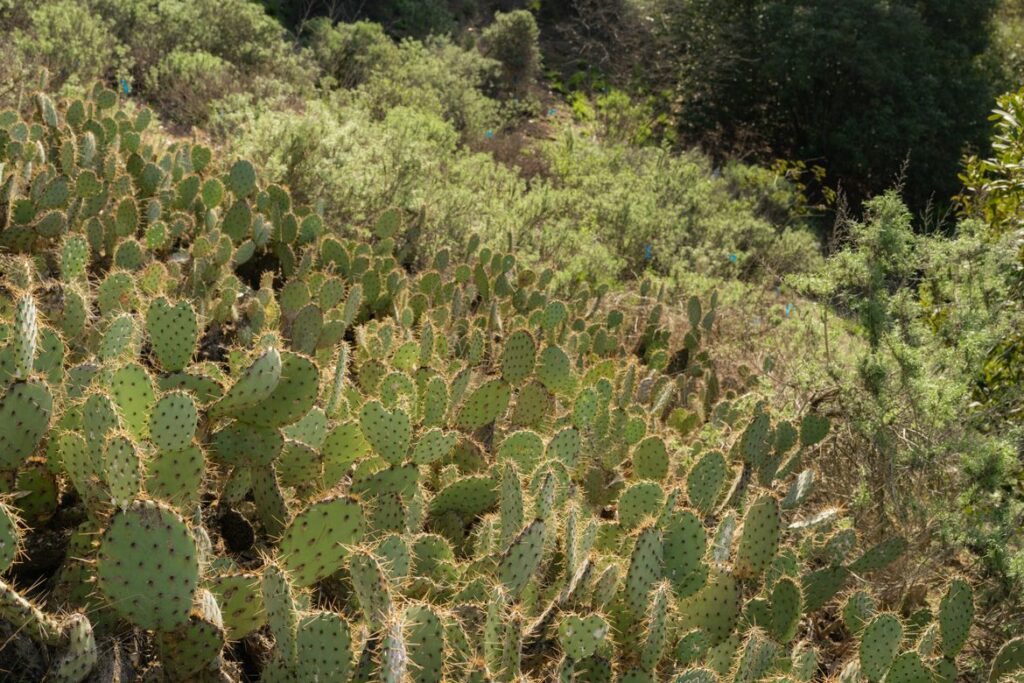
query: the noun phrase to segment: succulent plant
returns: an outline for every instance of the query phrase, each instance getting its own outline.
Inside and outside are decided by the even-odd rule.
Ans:
[[[836,513],[809,509],[815,474],[802,468],[800,454],[829,437],[827,418],[774,413],[755,396],[724,392],[712,352],[717,298],[688,300],[687,367],[673,367],[664,300],[632,315],[608,308],[602,288],[579,287],[562,301],[551,286],[553,273],[535,274],[510,255],[469,244],[461,259],[446,253],[423,267],[395,257],[405,212],[389,209],[371,223],[371,239],[349,239],[241,159],[225,166],[208,148],[147,133],[150,118],[119,107],[113,93],[98,86],[86,99],[56,102],[41,94],[30,108],[0,115],[1,246],[12,254],[3,300],[5,345],[0,351],[0,481],[18,496],[0,502],[0,566],[6,570],[23,552],[24,524],[41,524],[65,504],[78,509],[52,593],[43,600],[6,580],[0,587],[0,615],[51,651],[49,680],[85,681],[120,635],[132,631],[155,681],[239,680],[236,640],[259,641],[267,654],[253,663],[263,680],[441,680],[703,681],[812,680],[821,664],[807,624],[833,604],[858,646],[840,679],[880,681],[952,680],[975,613],[970,584],[952,580],[928,636],[909,647],[910,626],[881,606],[865,578],[899,560],[908,544],[898,536],[858,551],[856,532]],[[1024,646],[1011,640],[992,664],[992,680],[1024,670]]]

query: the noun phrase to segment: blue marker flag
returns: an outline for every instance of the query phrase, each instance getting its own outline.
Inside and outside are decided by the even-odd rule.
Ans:
[[[121,89],[125,95],[129,95],[131,91],[131,88],[126,79],[122,77],[121,82]]]
[[[486,137],[489,138],[493,138],[494,134],[493,130],[487,130],[485,134]]]
[[[729,257],[730,262],[735,264],[736,263],[737,263],[738,258],[736,254],[730,254]]]
[[[790,315],[791,310],[793,306],[791,303],[787,303],[785,309],[785,313],[787,317]]]
[[[557,112],[557,110],[553,107],[549,109],[548,114],[550,116],[555,116]]]
[[[644,252],[645,254],[645,260],[651,260],[652,258],[652,247],[650,244],[646,245],[645,246]]]

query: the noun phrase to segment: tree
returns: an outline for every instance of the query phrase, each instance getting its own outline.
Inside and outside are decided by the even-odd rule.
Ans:
[[[886,189],[907,169],[904,195],[914,209],[922,209],[932,197],[943,204],[956,190],[956,169],[965,146],[984,144],[983,116],[992,94],[988,76],[975,58],[986,49],[996,0],[979,0],[967,3],[950,0],[699,0],[658,0],[666,40],[664,49],[676,65],[674,83],[682,130],[690,139],[710,144],[718,153],[752,152],[764,156],[812,159],[826,166],[856,203]]]

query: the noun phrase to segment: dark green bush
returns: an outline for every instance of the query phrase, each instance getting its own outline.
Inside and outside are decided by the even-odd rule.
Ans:
[[[931,198],[942,204],[957,190],[955,172],[965,145],[984,145],[984,117],[993,93],[978,57],[987,47],[996,0],[959,1],[817,0],[665,0],[659,4],[666,23],[665,55],[674,55],[677,70],[671,78],[685,139],[707,142],[724,152],[740,149],[787,158],[813,159],[826,167],[855,201],[891,187],[907,164],[904,195],[914,209],[921,209]]]
[[[532,14],[524,9],[507,13],[497,12],[493,22],[483,31],[482,38],[483,50],[485,54],[497,60],[502,64],[505,88],[512,94],[522,94],[534,81],[539,73],[541,62],[539,43],[539,30]]]

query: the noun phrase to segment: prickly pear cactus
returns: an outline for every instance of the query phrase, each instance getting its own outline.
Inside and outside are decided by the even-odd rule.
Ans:
[[[0,617],[46,650],[47,680],[72,683],[104,676],[123,649],[149,681],[267,681],[598,681],[924,680],[922,670],[952,681],[966,664],[974,607],[970,584],[957,578],[937,603],[937,613],[900,621],[871,590],[871,576],[899,563],[909,544],[896,536],[859,549],[857,528],[837,511],[841,500],[813,508],[815,473],[801,462],[830,437],[827,418],[772,411],[751,380],[720,369],[714,350],[717,297],[671,300],[650,290],[630,314],[608,307],[605,286],[556,290],[554,272],[539,273],[477,239],[426,264],[416,261],[414,217],[394,208],[344,230],[262,178],[257,167],[152,129],[152,115],[98,85],[80,100],[26,97],[21,108],[0,115],[0,266],[8,283],[0,292],[0,568]],[[1024,668],[1024,645],[1009,642],[990,665],[993,682]],[[669,332],[673,312],[691,328],[679,339]],[[819,634],[846,637],[838,658]],[[39,563],[33,556],[42,537],[56,540]],[[48,590],[21,583],[36,577]]]

